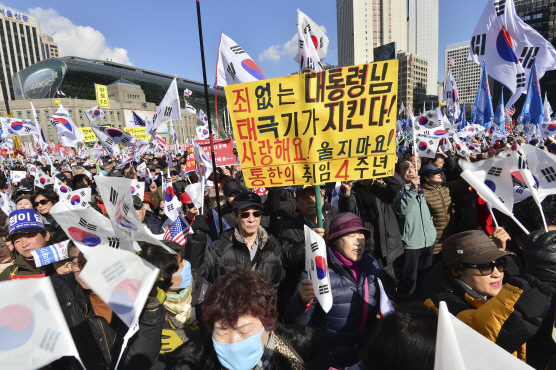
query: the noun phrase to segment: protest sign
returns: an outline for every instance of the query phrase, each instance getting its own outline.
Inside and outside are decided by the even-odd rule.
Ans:
[[[129,133],[136,137],[138,141],[139,140],[150,140],[151,136],[147,134],[145,134],[145,127],[126,127],[125,126],[124,131]]]
[[[67,249],[69,240],[67,240],[62,242],[47,246],[31,252],[36,265],[38,267],[44,266],[59,261],[66,259],[69,257]]]
[[[79,129],[85,138],[84,142],[94,142],[98,141],[98,138],[90,127],[81,127],[77,128]]]
[[[215,158],[217,167],[227,166],[231,166],[237,164],[237,159],[233,152],[234,147],[233,144],[232,139],[227,139],[225,140],[215,140],[214,143]],[[196,162],[192,144],[187,146],[186,172],[195,171]],[[210,140],[195,140],[205,152],[210,157]]]
[[[26,171],[11,171],[11,181],[16,184],[20,182],[22,179],[26,177]]]
[[[225,86],[233,128],[246,185],[251,188],[311,184],[392,176],[395,159],[395,136],[398,78],[398,59],[381,62],[326,70],[318,72]]]

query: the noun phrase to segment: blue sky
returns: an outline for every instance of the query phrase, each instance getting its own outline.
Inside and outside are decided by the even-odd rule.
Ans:
[[[102,59],[108,58],[143,68],[170,74],[202,82],[202,71],[199,44],[195,0],[167,0],[155,2],[142,0],[91,1],[59,0],[40,1],[34,0],[3,1],[3,5],[38,17],[43,32],[53,34],[60,45],[60,54]],[[330,42],[325,62],[337,64],[337,45],[335,0],[273,0],[201,0],[201,9],[203,20],[203,31],[208,83],[212,85],[214,81],[216,60],[220,33],[224,32],[243,48],[259,66],[267,78],[285,76],[297,71],[298,67],[293,58],[296,49],[291,41],[296,34],[296,13],[297,7],[326,29]],[[487,0],[439,0],[440,12],[439,31],[439,60],[443,60],[445,45],[469,40]],[[443,77],[443,64],[440,63],[439,78]]]

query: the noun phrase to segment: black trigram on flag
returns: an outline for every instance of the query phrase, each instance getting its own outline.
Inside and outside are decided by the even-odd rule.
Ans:
[[[167,204],[166,206],[168,210],[169,211],[170,211],[174,210],[174,208],[173,204]]]
[[[325,285],[319,285],[319,294],[324,294],[329,293],[329,285],[327,284],[323,284]]]
[[[102,271],[102,273],[107,282],[110,282],[119,276],[126,271],[124,266],[122,262],[120,261],[119,261]]]
[[[119,248],[120,243],[118,238],[112,237],[108,237],[108,242],[110,247],[117,249]]]
[[[115,205],[118,199],[118,192],[113,189],[115,188],[111,188],[110,192],[109,201],[114,205]]]
[[[311,244],[311,248],[312,252],[315,252],[318,248],[318,244],[319,243],[315,242]]]
[[[237,45],[230,47],[230,50],[236,54],[241,54],[245,53],[243,49],[238,45]]]
[[[520,73],[516,74],[516,80],[517,84],[516,86],[517,88],[521,88],[526,86],[526,78],[525,73]]]
[[[40,344],[40,348],[45,350],[48,351],[53,352],[61,333],[52,329],[47,329],[47,330]]]
[[[519,194],[523,194],[523,193],[525,189],[526,188],[521,187],[517,187],[515,190],[515,192]]]
[[[533,62],[536,57],[538,53],[540,48],[531,46],[532,47],[524,47],[522,52],[519,58],[519,60],[524,68],[529,69],[532,67]]]
[[[434,115],[433,114],[432,112],[429,112],[427,115],[428,118],[431,119],[432,119]]]
[[[129,206],[125,203],[122,204],[122,209],[125,216],[126,214],[126,217],[129,212]]]
[[[492,167],[487,174],[493,176],[499,177],[501,174],[503,169],[501,168],[496,167]]]
[[[544,176],[547,181],[547,182],[552,183],[550,182],[556,181],[556,173],[552,166],[547,168],[543,169],[542,168],[541,172]]]
[[[486,34],[481,34],[479,35],[475,35],[472,37],[471,44],[471,49],[472,53],[479,56],[484,55],[485,51],[486,38]]]
[[[518,169],[528,169],[528,167],[527,160],[524,159],[521,154],[519,154],[518,159]]]
[[[96,231],[97,230],[97,226],[94,225],[87,222],[85,219],[81,218],[80,217],[79,224],[79,225],[87,229],[92,231]]]
[[[504,14],[505,10],[505,0],[501,0],[499,1],[494,3],[495,13],[496,11],[497,16],[500,16]]]
[[[230,75],[232,78],[232,79],[236,80],[235,79],[236,72],[235,69],[233,65],[233,63],[229,63],[228,68],[227,66],[227,71]]]

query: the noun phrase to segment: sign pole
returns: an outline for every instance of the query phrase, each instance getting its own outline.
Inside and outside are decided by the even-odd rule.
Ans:
[[[200,0],[197,0],[196,2],[199,36],[201,56],[203,74],[204,90],[206,109],[207,116],[208,120],[210,143],[211,155],[213,166],[213,179],[214,184],[217,208],[219,223],[221,232],[223,230],[223,226],[221,214],[219,193],[217,177],[217,169],[214,150],[212,128],[210,110],[208,90],[205,61],[204,54],[204,48],[202,31],[202,27],[200,5]],[[215,86],[215,92],[218,87]],[[216,111],[216,115],[218,114]]]
[[[318,226],[319,228],[323,228],[322,212],[321,195],[321,190],[320,185],[316,185],[314,186],[315,190],[315,194],[317,213],[317,218]]]

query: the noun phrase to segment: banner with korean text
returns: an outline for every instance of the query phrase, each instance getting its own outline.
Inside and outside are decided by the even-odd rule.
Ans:
[[[138,141],[139,140],[146,140],[144,139],[150,140],[151,136],[147,134],[145,134],[145,127],[123,127],[124,131],[129,133],[136,137]]]
[[[233,152],[234,146],[231,138],[224,140],[213,140],[215,157],[217,167],[230,166],[234,165],[238,162]],[[195,171],[196,162],[192,144],[187,146],[186,172]],[[210,156],[210,140],[195,140],[205,152]]]
[[[398,59],[381,62],[324,70],[320,72],[303,74],[225,86],[237,147],[246,185],[251,188],[311,184],[385,177],[393,175],[395,159],[395,134],[398,81]]]
[[[90,127],[80,127],[77,129],[79,129],[85,138],[85,141],[83,142],[97,142],[98,140],[98,138]]]
[[[95,84],[95,88],[97,103],[101,108],[110,108],[109,99],[107,90],[107,86],[98,84]]]

